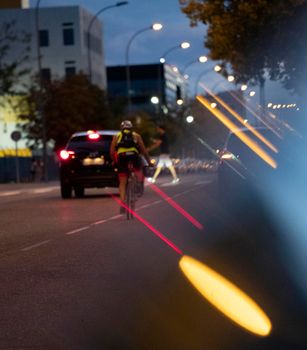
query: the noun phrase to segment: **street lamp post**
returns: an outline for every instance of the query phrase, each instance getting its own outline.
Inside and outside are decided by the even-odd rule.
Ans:
[[[211,68],[208,69],[201,73],[198,77],[195,83],[195,96],[197,96],[198,85],[200,81],[204,76],[213,71],[218,72],[222,69],[219,65],[215,65],[213,69]]]
[[[115,4],[104,7],[97,12],[92,18],[88,26],[87,36],[87,40],[88,52],[87,51],[88,57],[88,62],[89,78],[91,82],[92,80],[92,71],[91,52],[91,30],[94,23],[98,16],[103,12],[109,9],[126,5],[128,4],[128,1],[122,1],[115,3]]]
[[[144,28],[139,30],[133,34],[133,35],[128,42],[126,49],[125,55],[126,67],[126,76],[127,92],[128,112],[129,113],[131,109],[131,97],[130,92],[131,88],[130,71],[129,54],[129,50],[132,42],[135,38],[135,37],[144,32],[150,30],[158,31],[162,29],[163,28],[162,24],[158,23],[154,23],[149,27]]]
[[[42,137],[43,155],[42,153],[43,159],[43,175],[44,181],[48,181],[48,173],[47,144],[47,134],[46,117],[43,109],[42,100],[43,85],[42,76],[42,65],[41,61],[40,40],[40,34],[39,29],[40,25],[39,18],[39,8],[41,0],[37,0],[35,10],[35,28],[37,39],[37,46],[38,78],[39,89],[38,106],[38,112],[41,118],[42,126]]]
[[[190,43],[186,42],[182,42],[182,43],[173,47],[172,47],[169,49],[161,56],[160,61],[161,63],[165,63],[166,60],[165,59],[168,54],[173,51],[177,49],[188,49],[190,47]]]
[[[185,73],[187,69],[188,68],[195,63],[203,63],[207,62],[208,58],[205,56],[199,56],[198,59],[191,61],[184,66],[182,70],[182,75],[184,76]]]

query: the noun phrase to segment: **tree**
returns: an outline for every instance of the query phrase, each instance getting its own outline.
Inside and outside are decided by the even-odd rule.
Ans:
[[[56,149],[65,145],[72,133],[79,131],[93,129],[107,129],[112,122],[111,115],[106,100],[104,92],[97,86],[92,84],[84,74],[81,73],[61,80],[55,80],[44,84],[44,88],[41,92],[35,83],[31,88],[29,94],[25,97],[21,106],[21,113],[20,118],[23,122],[21,125],[23,130],[26,132],[30,145],[37,146],[41,144],[42,126],[42,120],[38,112],[37,107],[42,98],[43,113],[46,119],[46,127],[47,141],[53,141]]]
[[[0,96],[8,95],[12,96],[24,92],[24,86],[22,83],[22,77],[29,73],[28,69],[24,68],[24,64],[29,56],[29,48],[30,36],[23,32],[16,30],[14,21],[1,24],[0,29]]]
[[[262,85],[267,74],[271,80],[281,80],[285,87],[302,95],[307,81],[307,72],[306,68],[307,58],[307,47],[305,19],[307,12],[307,0],[189,0],[180,2],[182,11],[190,18],[192,27],[201,22],[206,25],[207,33],[205,40],[205,45],[210,51],[211,60],[221,60],[226,75],[230,68],[239,81]]]

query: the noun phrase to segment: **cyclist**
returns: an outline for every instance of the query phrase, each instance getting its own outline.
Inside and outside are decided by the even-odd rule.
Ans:
[[[120,129],[121,131],[116,135],[113,138],[110,149],[111,158],[118,168],[119,180],[119,188],[120,198],[123,203],[125,201],[128,172],[128,163],[132,162],[138,182],[138,190],[140,195],[142,194],[144,182],[143,167],[143,162],[140,155],[143,155],[149,166],[152,166],[150,158],[143,141],[142,136],[132,130],[133,126],[131,120],[125,120],[121,122]],[[125,209],[121,206],[121,214]]]

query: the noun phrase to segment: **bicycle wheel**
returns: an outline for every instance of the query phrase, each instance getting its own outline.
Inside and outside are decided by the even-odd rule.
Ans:
[[[136,179],[134,174],[132,174],[128,179],[126,193],[126,204],[129,209],[132,209],[130,210],[126,210],[127,220],[128,218],[128,220],[133,218],[133,211],[135,210],[136,194]]]

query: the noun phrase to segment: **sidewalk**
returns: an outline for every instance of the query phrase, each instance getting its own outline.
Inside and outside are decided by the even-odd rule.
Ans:
[[[54,181],[44,182],[37,182],[17,183],[0,183],[0,192],[3,191],[10,191],[19,190],[42,188],[58,186],[60,185],[59,179]]]

